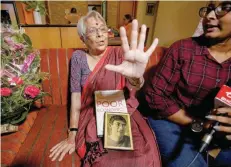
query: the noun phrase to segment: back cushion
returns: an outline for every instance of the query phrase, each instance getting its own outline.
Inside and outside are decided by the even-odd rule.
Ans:
[[[69,65],[73,52],[77,49],[69,49],[60,48],[56,49],[40,49],[41,65],[41,71],[43,72],[47,72],[49,75],[49,79],[44,81],[43,82],[42,86],[44,91],[49,93],[52,96],[46,96],[43,100],[43,104],[48,105],[52,104],[57,105],[67,105],[69,101],[70,103],[69,81]],[[154,67],[157,64],[164,53],[166,49],[166,48],[161,47],[157,47],[153,53],[152,54],[148,63],[145,74],[146,79],[149,74],[150,69]]]

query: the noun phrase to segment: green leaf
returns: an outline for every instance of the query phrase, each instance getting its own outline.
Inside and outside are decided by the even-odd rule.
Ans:
[[[31,11],[29,10],[35,9],[31,6],[26,6],[26,11]]]
[[[20,118],[12,121],[9,123],[14,125],[19,123],[26,119],[28,112],[29,111],[26,111],[22,113]]]
[[[26,42],[31,46],[32,46],[32,43],[29,36],[24,33],[25,34],[22,34],[23,37]]]
[[[16,52],[15,55],[16,57],[20,57],[21,55],[21,53],[20,52]]]

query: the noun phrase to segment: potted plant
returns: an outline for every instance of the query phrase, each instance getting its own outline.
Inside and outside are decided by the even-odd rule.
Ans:
[[[36,24],[42,24],[42,22],[41,15],[45,15],[47,14],[45,5],[44,1],[26,1],[22,2],[26,5],[26,10],[29,11],[33,10],[31,11],[33,11],[34,19]]]
[[[1,87],[0,91],[1,95],[1,125],[16,125],[22,122],[26,119],[28,113],[36,100],[40,99],[44,96],[49,95],[41,90],[41,81],[47,78],[47,74],[45,73],[39,72],[40,62],[40,58],[38,50],[33,49],[31,41],[29,37],[25,34],[23,29],[17,30],[5,26],[1,28],[1,67],[0,71],[1,81]]]

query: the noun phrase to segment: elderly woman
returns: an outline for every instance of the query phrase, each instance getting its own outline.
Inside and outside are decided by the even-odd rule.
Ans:
[[[122,44],[122,48],[116,47],[108,47],[108,30],[105,21],[99,13],[92,11],[80,19],[77,26],[79,35],[87,47],[88,51],[77,50],[73,55],[71,62],[71,110],[69,134],[67,139],[61,142],[52,148],[50,156],[52,160],[59,159],[60,162],[67,153],[71,154],[76,149],[78,154],[82,158],[83,166],[95,166],[126,167],[130,166],[135,167],[160,167],[160,159],[154,134],[150,129],[148,125],[137,110],[138,103],[134,95],[135,90],[140,88],[144,82],[143,75],[149,57],[156,47],[158,40],[155,40],[148,50],[144,53],[144,44],[146,27],[143,24],[138,45],[137,47],[138,22],[135,20],[133,21],[131,46],[129,47],[124,27],[120,29]],[[96,121],[94,107],[94,91],[99,90],[114,90],[116,89],[127,90],[126,99],[127,106],[131,119],[131,123],[134,146],[134,151],[121,151],[104,149],[102,138],[97,138],[96,127]]]
[[[166,52],[166,54],[156,68],[155,73],[151,79],[151,83],[146,88],[145,94],[150,107],[159,115],[160,119],[156,120],[150,117],[148,118],[151,125],[156,134],[162,158],[163,164],[168,167],[206,167],[209,165],[213,166],[231,167],[231,121],[230,117],[231,113],[231,109],[222,106],[214,106],[214,97],[222,85],[227,84],[231,77],[231,1],[211,1],[208,6],[201,8],[199,13],[203,20],[203,26],[204,34],[198,37],[185,39],[175,42]],[[201,153],[198,153],[202,143],[201,139],[206,132],[209,124],[205,118],[220,122],[220,125],[212,127],[217,130],[208,150],[214,147],[222,148],[218,155],[210,154],[214,156],[208,163]],[[206,116],[214,107],[219,109],[216,109],[217,114],[225,113],[229,116],[221,115],[219,117],[216,113]],[[203,121],[205,123],[203,128]]]

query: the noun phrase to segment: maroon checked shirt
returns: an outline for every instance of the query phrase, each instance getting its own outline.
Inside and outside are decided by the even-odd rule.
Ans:
[[[213,106],[214,98],[220,87],[228,82],[231,77],[231,58],[230,58],[222,63],[218,63],[210,54],[206,46],[205,38],[201,37],[190,38],[179,41],[175,43],[167,50],[165,55],[158,64],[153,77],[150,79],[145,91],[146,99],[151,109],[157,111],[161,117],[166,117],[171,115],[183,108],[188,112],[195,116],[204,116]]]

